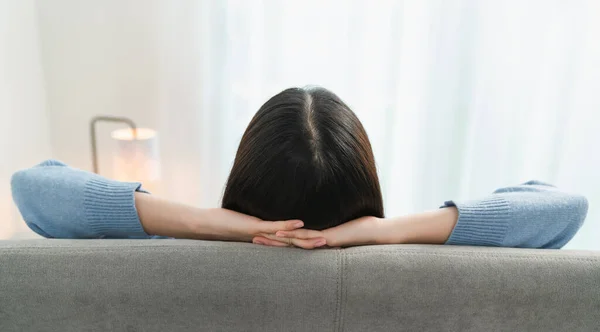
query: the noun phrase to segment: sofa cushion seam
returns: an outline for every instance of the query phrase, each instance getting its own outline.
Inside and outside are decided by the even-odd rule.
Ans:
[[[346,251],[341,250],[341,255],[342,270],[341,275],[341,291],[340,316],[340,332],[344,330],[345,317],[344,317],[346,309],[347,297],[347,288],[348,290],[347,284],[345,281],[346,270],[347,266],[347,262]]]
[[[341,255],[341,250],[336,250],[336,270],[337,274],[336,283],[336,303],[335,312],[333,332],[340,332],[340,313],[341,293],[340,289],[341,285],[341,280],[342,276],[340,259]]]

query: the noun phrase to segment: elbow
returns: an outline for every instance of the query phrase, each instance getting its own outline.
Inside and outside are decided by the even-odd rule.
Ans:
[[[583,196],[579,195],[574,197],[573,198],[573,203],[572,207],[573,215],[572,221],[574,225],[573,226],[578,230],[583,224],[586,218],[588,211],[589,204],[587,198]]]
[[[13,174],[11,178],[11,190],[13,199],[15,203],[21,212],[23,208],[25,208],[29,205],[31,197],[31,188],[33,181],[31,170],[22,170]]]
[[[556,234],[544,245],[540,248],[556,249],[560,249],[570,241],[577,233],[582,226],[586,218],[588,210],[588,200],[583,196],[578,195],[569,197],[570,203],[566,209],[565,207],[566,212],[564,221],[559,228],[560,232]]]
[[[14,202],[21,214],[23,218],[28,224],[33,219],[35,219],[34,212],[37,210],[35,206],[37,201],[36,192],[33,187],[36,182],[35,179],[35,175],[32,169],[26,169],[14,173],[11,178],[11,191]]]
[[[28,227],[36,233],[45,237],[52,237],[39,227],[38,226],[39,214],[40,210],[38,207],[40,197],[35,194],[39,191],[34,188],[37,182],[35,173],[33,169],[26,169],[14,173],[11,178],[11,189],[13,200]]]

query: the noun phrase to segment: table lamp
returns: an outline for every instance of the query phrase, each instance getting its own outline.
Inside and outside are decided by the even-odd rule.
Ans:
[[[112,163],[113,173],[113,178],[118,181],[135,182],[141,182],[148,191],[158,191],[158,183],[160,179],[160,167],[158,147],[158,140],[156,131],[148,128],[139,128],[130,118],[107,116],[98,116],[93,118],[90,124],[92,160],[94,173],[99,173],[98,164],[96,125],[99,122],[123,123],[128,125],[128,128],[119,129],[112,132],[111,137],[117,142],[117,150],[113,157]]]

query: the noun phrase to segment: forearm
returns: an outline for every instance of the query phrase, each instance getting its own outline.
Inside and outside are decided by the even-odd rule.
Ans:
[[[308,238],[321,236],[325,238],[328,246],[333,247],[345,247],[363,245],[420,243],[421,244],[442,244],[446,242],[458,220],[458,212],[455,207],[450,207],[433,211],[400,217],[383,219],[369,216],[357,219],[320,232],[306,234]]]
[[[135,192],[135,206],[139,216],[141,224],[145,232],[151,235],[155,235],[179,238],[196,238],[199,236],[195,232],[194,222],[202,212],[200,209],[172,202],[143,193]]]
[[[235,241],[250,242],[254,236],[247,230],[258,224],[258,219],[232,211],[218,208],[212,209],[203,209],[166,200],[138,192],[135,196],[135,203],[142,226],[147,234],[184,239]]]
[[[376,227],[377,231],[375,238],[377,244],[444,244],[449,237],[458,219],[458,210],[454,207],[440,209],[411,215],[379,220],[380,226]]]

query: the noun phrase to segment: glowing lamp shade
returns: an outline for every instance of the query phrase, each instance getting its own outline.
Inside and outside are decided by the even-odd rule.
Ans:
[[[151,191],[156,191],[160,177],[160,166],[159,159],[158,140],[156,131],[146,128],[139,128],[135,129],[127,128],[112,131],[111,136],[116,142],[117,150],[113,157],[113,177],[117,180],[131,182],[141,182],[145,188]]]

